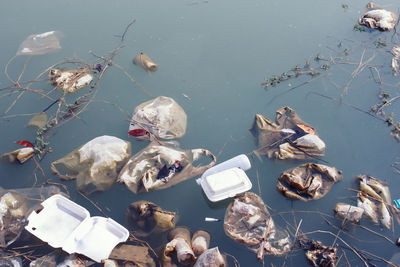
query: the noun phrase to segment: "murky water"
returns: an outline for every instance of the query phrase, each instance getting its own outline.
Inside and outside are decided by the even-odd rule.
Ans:
[[[375,67],[379,70],[383,88],[394,96],[399,94],[398,77],[394,77],[390,68],[391,55],[387,52],[399,41],[393,32],[354,31],[353,27],[367,2],[357,0],[348,3],[341,1],[229,1],[223,0],[119,1],[0,1],[1,39],[0,65],[2,69],[16,52],[19,45],[28,35],[53,30],[63,31],[62,50],[55,54],[32,57],[21,80],[28,81],[49,66],[65,58],[78,57],[92,64],[96,59],[89,52],[104,55],[118,46],[120,39],[114,35],[121,35],[130,21],[137,19],[125,36],[124,46],[113,61],[121,66],[154,97],[161,95],[172,97],[183,107],[188,116],[187,134],[178,140],[184,149],[205,147],[217,155],[220,162],[242,153],[251,153],[257,146],[248,131],[257,112],[273,119],[276,110],[287,105],[296,110],[301,118],[315,127],[327,146],[325,161],[343,171],[344,179],[333,187],[325,198],[307,203],[287,200],[276,189],[276,181],[282,171],[297,166],[299,162],[277,162],[264,157],[262,162],[252,158],[253,168],[247,173],[253,183],[253,192],[259,193],[256,176],[258,172],[262,199],[274,210],[289,213],[274,217],[275,222],[295,233],[292,226],[302,220],[301,231],[327,230],[336,234],[338,230],[329,224],[319,214],[297,212],[293,217],[291,211],[318,211],[332,215],[335,202],[355,203],[355,193],[347,189],[355,188],[353,177],[359,174],[369,174],[388,182],[394,199],[400,198],[399,177],[391,166],[399,157],[399,143],[390,136],[390,128],[385,123],[351,107],[311,93],[316,92],[338,99],[359,63],[364,50],[364,62],[374,55],[373,61],[351,81],[348,94],[342,101],[368,111],[371,106],[380,102],[379,96],[380,88],[375,81],[377,74]],[[260,266],[255,254],[230,239],[224,234],[222,222],[212,223],[204,222],[204,216],[223,219],[229,200],[214,204],[207,200],[200,187],[192,179],[167,189],[139,195],[132,194],[124,185],[116,184],[107,192],[90,194],[91,199],[104,209],[107,215],[124,224],[126,207],[133,201],[148,200],[179,214],[179,225],[185,225],[194,230],[205,229],[212,234],[211,247],[218,246],[221,251],[235,256],[242,266]],[[36,165],[32,160],[23,165],[0,164],[0,185],[5,188],[29,187],[49,179],[60,182],[50,171],[49,164],[97,136],[111,135],[127,140],[128,118],[112,105],[99,101],[93,103],[76,119],[52,131],[49,138],[53,151],[40,162],[46,176],[33,175]],[[135,106],[150,99],[117,68],[111,67],[98,85],[96,100],[104,100],[115,104],[128,113],[132,112]],[[399,249],[385,240],[358,227],[348,227],[339,236],[355,249],[368,251],[388,260]],[[0,118],[0,154],[20,148],[14,142],[23,139],[34,140],[35,132],[25,126],[31,117]],[[317,77],[301,76],[265,90],[261,85],[265,78],[290,70],[296,65],[303,66],[307,60],[321,73],[320,77],[297,88],[294,87]],[[49,105],[49,101],[35,94],[25,93],[7,115],[39,112]],[[265,265],[308,266],[303,251],[296,251],[283,258],[265,257]],[[145,52],[160,66],[152,75],[132,63],[133,57],[140,52]],[[98,210],[76,192],[74,181],[65,183],[70,190],[73,200],[89,209],[92,215],[100,215]],[[399,236],[398,224],[390,231],[363,219],[361,224],[394,240]],[[19,56],[10,65],[8,71],[13,79],[17,79],[27,57]],[[364,265],[343,242],[338,242],[340,255],[344,249],[352,267]],[[312,60],[319,52],[328,60],[331,56],[342,63],[333,64],[325,71],[318,68],[323,63]],[[17,95],[3,96],[7,91],[1,91],[0,102],[1,114],[9,107]],[[328,234],[320,233],[308,235],[330,246],[335,238]],[[400,6],[397,1],[389,0],[378,3],[388,9],[397,12]],[[133,154],[145,147],[148,143],[131,140]],[[394,121],[398,121],[398,103],[394,102],[386,111],[395,113]],[[50,90],[51,86],[45,82],[33,84],[33,88]],[[2,72],[0,79],[0,88],[11,85]],[[341,227],[341,220],[327,217],[335,227]],[[377,47],[374,43],[379,37],[387,46]],[[338,265],[347,265],[343,257]],[[386,266],[381,262],[372,262],[379,266]]]

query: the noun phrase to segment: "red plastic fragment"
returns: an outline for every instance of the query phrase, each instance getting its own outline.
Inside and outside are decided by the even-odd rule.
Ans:
[[[128,134],[132,136],[143,136],[147,134],[148,132],[144,129],[135,129],[128,132]]]
[[[33,149],[34,145],[32,143],[26,140],[19,140],[21,141],[17,141],[16,143],[26,147],[32,147]]]

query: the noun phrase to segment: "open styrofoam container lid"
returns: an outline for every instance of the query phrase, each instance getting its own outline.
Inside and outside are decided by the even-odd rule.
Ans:
[[[252,188],[252,184],[245,172],[241,169],[235,167],[204,177],[200,182],[204,192],[210,201],[214,202],[222,200],[250,190]]]
[[[43,208],[38,210],[34,210],[28,217],[28,224],[25,229],[43,241],[56,248],[60,247],[65,251],[69,253],[78,253],[86,256],[98,262],[104,259],[107,259],[112,250],[118,243],[127,241],[130,232],[125,228],[110,218],[100,217],[90,217],[89,213],[86,209],[61,195],[57,194],[47,199],[41,204]]]

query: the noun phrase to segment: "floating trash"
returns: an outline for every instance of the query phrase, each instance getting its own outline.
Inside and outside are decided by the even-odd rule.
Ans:
[[[205,252],[209,247],[211,236],[207,231],[202,230],[198,230],[193,233],[193,234],[191,242],[193,251],[196,254],[201,254]]]
[[[138,202],[131,203],[127,209],[128,224],[131,227],[135,234],[135,236],[145,237],[151,234],[158,234],[166,231],[170,229],[174,228],[177,221],[177,217],[175,212],[165,211],[155,204],[151,202],[147,201],[136,201]]]
[[[183,151],[177,148],[160,144],[154,141],[144,149],[132,157],[122,169],[118,177],[118,182],[123,183],[134,193],[146,192],[158,189],[167,188],[181,182],[193,177],[199,176],[206,170],[214,165],[216,161],[215,156],[209,151],[205,149],[195,149]],[[192,166],[194,162],[200,159],[203,155],[211,159],[210,164],[203,166]]]
[[[91,217],[88,211],[84,208],[61,195],[57,194],[43,201],[41,205],[42,207],[31,212],[27,219],[28,223],[24,228],[29,232],[54,248],[61,248],[68,253],[77,253],[82,254],[92,259],[97,262],[108,258],[112,250],[118,243],[127,241],[129,234],[128,230],[110,218],[100,217],[99,216]]]
[[[176,252],[178,262],[184,265],[188,265],[194,262],[196,258],[193,251],[191,247],[190,230],[185,227],[177,227],[170,232],[169,236],[170,242],[166,244],[163,254],[163,264],[172,264],[172,259],[169,255]]]
[[[114,263],[112,266],[110,261],[110,267],[113,266],[117,267],[120,266],[135,266],[152,267],[156,267],[155,261],[150,255],[148,247],[132,245],[130,244],[121,244],[114,248],[110,254],[109,259],[112,259]]]
[[[17,56],[22,55],[42,55],[51,53],[55,53],[61,49],[61,44],[60,46],[59,39],[64,35],[60,32],[56,31],[50,31],[45,33],[29,35],[20,45],[16,54]]]
[[[343,203],[337,203],[334,209],[338,216],[351,222],[358,223],[360,220],[364,212],[364,209],[358,207]]]
[[[76,149],[64,157],[56,161],[51,163],[51,168],[54,173],[58,175],[61,179],[68,180],[76,179],[77,187],[79,191],[86,193],[91,193],[95,191],[104,191],[110,188],[116,180],[119,172],[130,157],[131,151],[131,147],[130,142],[125,141],[116,137],[104,135],[104,136],[96,137],[84,145]]]
[[[14,151],[7,153],[1,155],[1,158],[6,159],[11,163],[15,163],[17,161],[22,164],[26,162],[26,161],[34,156],[35,152],[33,147],[27,147],[19,149],[18,149]]]
[[[326,155],[325,154],[325,144],[318,136],[314,128],[313,128],[303,121],[300,118],[294,110],[288,107],[284,107],[276,111],[276,116],[275,123],[259,114],[256,115],[253,125],[250,131],[257,140],[258,142],[258,148],[255,152],[261,155],[266,155],[270,158],[283,159],[312,159]]]
[[[312,266],[316,267],[320,266],[327,267],[334,267],[337,257],[337,248],[335,247],[324,246],[320,241],[312,240],[299,240],[300,245],[302,248],[307,250],[306,255],[307,259],[308,259]]]
[[[65,93],[72,93],[76,92],[82,88],[88,86],[93,79],[93,75],[84,70],[70,70],[50,69],[49,74],[49,79],[50,83],[54,84],[57,88],[61,90]]]
[[[226,256],[222,255],[219,250],[218,247],[214,247],[205,251],[204,253],[199,256],[195,264],[194,263],[194,267],[224,267],[228,266],[226,259]]]
[[[394,46],[391,51],[393,55],[392,61],[391,64],[393,71],[396,76],[399,74],[399,67],[400,51],[400,47],[398,46]]]
[[[147,140],[151,138],[150,134],[154,135],[156,138],[167,139],[173,139],[182,137],[186,133],[187,117],[185,112],[179,104],[174,99],[160,95],[159,97],[141,104],[135,108],[130,124],[128,133],[136,139]]]
[[[140,66],[144,68],[145,70],[150,71],[156,71],[158,67],[158,65],[151,60],[148,56],[148,55],[144,53],[139,53],[133,60],[133,61],[135,64]]]
[[[372,2],[371,2],[367,4],[366,9],[367,10],[363,15],[359,17],[359,24],[366,26],[369,28],[373,29],[377,29],[381,31],[385,31],[393,29],[395,26],[397,21],[397,17],[393,12],[385,10],[374,3]]]
[[[279,178],[277,184],[277,188],[285,197],[306,201],[319,199],[325,196],[330,190],[333,184],[343,179],[340,171],[335,168],[320,164],[306,163],[294,168],[284,171]]]
[[[247,192],[242,195],[236,196],[226,209],[224,224],[225,233],[232,239],[246,246],[257,254],[257,259],[262,261],[264,254],[277,256],[281,256],[289,252],[292,243],[289,235],[286,231],[278,229],[275,225],[262,199],[252,192]]]

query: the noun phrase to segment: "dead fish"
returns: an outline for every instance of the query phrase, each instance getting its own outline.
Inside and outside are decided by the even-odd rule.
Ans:
[[[391,223],[391,219],[392,219],[390,214],[388,210],[386,205],[382,202],[381,203],[379,209],[380,209],[381,215],[381,223],[388,229],[390,229]]]
[[[366,26],[369,28],[373,29],[377,29],[381,31],[386,31],[394,28],[396,24],[397,18],[395,14],[394,13],[378,7],[374,4],[373,3],[369,3],[366,7],[371,10],[369,10],[359,17],[359,24],[362,25]]]
[[[357,201],[357,206],[363,209],[364,210],[364,214],[371,219],[374,223],[378,223],[378,218],[377,211],[376,213],[377,208],[374,202],[373,202],[366,197],[363,196],[363,194],[359,194],[359,198]]]
[[[334,209],[338,216],[349,221],[357,223],[359,222],[364,212],[364,209],[358,207],[343,203],[337,203]]]
[[[382,198],[386,203],[391,203],[391,197],[389,188],[380,181],[375,178],[371,177],[369,177],[369,179],[367,181],[368,185],[372,187]]]
[[[382,199],[373,189],[373,188],[368,185],[365,181],[361,180],[360,183],[360,190],[370,196],[377,200],[382,200]]]

